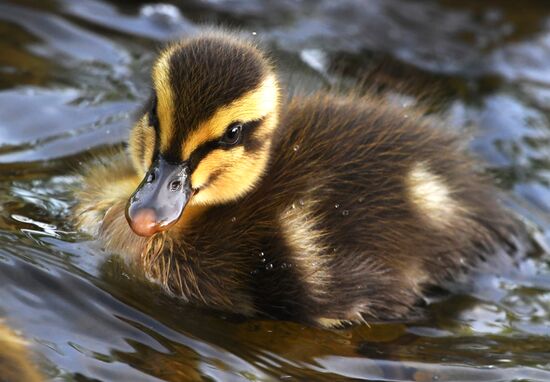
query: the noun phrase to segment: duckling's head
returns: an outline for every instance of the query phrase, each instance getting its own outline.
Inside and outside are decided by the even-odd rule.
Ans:
[[[178,220],[188,205],[213,205],[231,202],[243,196],[254,187],[266,168],[273,135],[277,125],[279,96],[277,79],[266,57],[252,42],[224,32],[210,31],[168,46],[159,56],[152,69],[153,94],[142,116],[131,131],[129,148],[135,169],[145,177],[128,202],[126,215],[132,229],[139,235],[148,236],[168,228]]]

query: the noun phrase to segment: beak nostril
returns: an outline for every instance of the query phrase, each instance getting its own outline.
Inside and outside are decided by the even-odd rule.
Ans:
[[[171,181],[169,186],[171,191],[175,191],[173,192],[180,190],[182,185],[182,182],[178,180]]]

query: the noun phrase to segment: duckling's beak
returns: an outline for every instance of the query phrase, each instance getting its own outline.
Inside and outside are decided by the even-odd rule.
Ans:
[[[178,221],[187,203],[192,195],[192,189],[190,183],[190,170],[186,162],[176,164],[170,163],[160,156],[152,165],[143,180],[129,200],[126,209],[126,217],[130,226],[135,233],[141,236],[150,236],[158,232],[165,230]]]

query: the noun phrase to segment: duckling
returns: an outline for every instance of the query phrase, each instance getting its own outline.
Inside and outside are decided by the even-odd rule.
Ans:
[[[26,347],[25,341],[14,333],[8,326],[0,322],[0,381],[13,382],[38,382],[44,380],[34,365],[30,360]]]
[[[206,30],[167,46],[152,67],[152,94],[130,134],[128,153],[122,151],[102,163],[88,166],[75,210],[77,226],[98,238],[109,251],[123,255],[149,278],[186,302],[246,316],[258,315],[330,327],[359,322],[408,318],[430,287],[440,285],[499,252],[512,250],[516,223],[499,205],[492,183],[481,174],[475,160],[465,151],[461,137],[430,122],[420,112],[406,111],[375,95],[357,96],[320,92],[306,96],[285,97],[273,64],[266,52],[250,39],[222,30]]]

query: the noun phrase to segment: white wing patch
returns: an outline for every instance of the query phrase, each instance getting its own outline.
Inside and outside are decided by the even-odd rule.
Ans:
[[[420,162],[415,165],[407,177],[407,184],[411,200],[421,213],[427,217],[430,222],[437,226],[446,226],[451,223],[456,222],[456,218],[462,215],[463,209],[452,196],[452,191],[441,176],[433,173],[425,163]]]
[[[321,297],[325,292],[326,287],[330,281],[330,276],[327,272],[328,267],[327,250],[326,246],[322,243],[325,233],[316,228],[317,218],[309,208],[315,203],[312,201],[305,201],[300,205],[294,204],[280,215],[279,219],[281,228],[287,245],[291,252],[291,260],[298,269],[304,282],[309,285],[309,291],[315,296]]]

